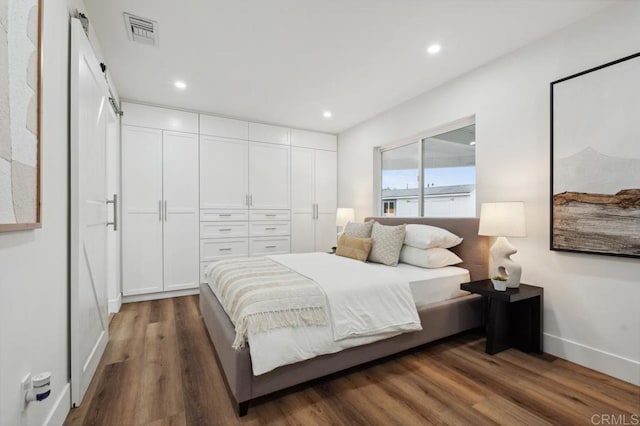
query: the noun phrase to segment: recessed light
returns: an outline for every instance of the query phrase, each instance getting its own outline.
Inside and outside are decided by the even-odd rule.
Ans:
[[[331,118],[332,116],[332,112],[330,111],[324,111],[323,113],[323,117],[326,118]]]
[[[431,55],[437,54],[437,53],[441,51],[441,45],[439,44],[432,44],[427,48],[427,52]]]
[[[187,85],[184,81],[175,81],[174,84],[175,87],[179,89],[186,89]]]

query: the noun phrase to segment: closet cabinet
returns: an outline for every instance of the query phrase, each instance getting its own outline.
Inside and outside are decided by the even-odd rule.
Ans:
[[[198,143],[198,134],[123,124],[122,129],[122,187],[123,201],[122,210],[123,296],[132,296],[196,288],[199,282],[198,275],[199,244]],[[169,127],[176,122],[169,120],[163,125],[163,115],[153,114],[157,108],[142,109],[136,105],[127,121],[149,125]],[[128,111],[125,104],[125,117]]]
[[[336,234],[335,217],[337,206],[337,158],[335,140],[334,136],[311,132],[295,130],[292,133],[292,144],[300,145],[291,147],[292,169],[291,181],[292,185],[292,218],[291,223],[292,249],[293,253],[320,251],[328,251],[336,242]],[[313,147],[319,147],[325,149],[317,149]]]
[[[236,257],[290,253],[291,218],[290,203],[290,162],[289,129],[280,127],[204,115],[200,115],[200,281],[205,282],[204,271],[209,264],[216,261]]]

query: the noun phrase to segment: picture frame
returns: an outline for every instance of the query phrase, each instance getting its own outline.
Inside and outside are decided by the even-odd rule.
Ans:
[[[640,258],[640,127],[637,123],[640,106],[640,52],[569,76],[550,83],[551,131],[550,250]]]
[[[41,227],[41,147],[42,63],[42,32],[43,0],[6,0],[0,3],[0,52],[0,232],[27,230]]]

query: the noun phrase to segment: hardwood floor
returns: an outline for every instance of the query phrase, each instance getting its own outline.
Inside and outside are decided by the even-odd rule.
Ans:
[[[238,424],[345,425],[492,424],[515,425],[560,424],[565,425],[592,424],[592,416],[609,415],[621,424],[638,424],[640,412],[640,388],[548,355],[530,355],[511,349],[492,356],[484,353],[485,338],[475,333],[458,336],[394,357],[264,398],[251,405],[247,417],[238,418],[227,392],[209,339],[199,313],[197,296],[185,297],[124,305],[110,323],[110,340],[100,365],[82,405],[70,412],[65,425],[233,425]],[[603,417],[593,417],[601,425]]]

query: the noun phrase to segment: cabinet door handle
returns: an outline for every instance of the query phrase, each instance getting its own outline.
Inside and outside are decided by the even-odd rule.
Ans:
[[[112,225],[114,231],[118,231],[118,215],[117,217],[118,209],[118,196],[117,194],[113,194],[113,199],[111,200],[107,199],[106,203],[108,204],[112,204],[113,206],[113,221],[106,224],[108,226]]]
[[[158,204],[159,220],[160,221],[164,220],[163,219],[162,214],[162,200],[159,200]]]
[[[252,194],[250,195],[249,196],[249,206],[252,206],[253,204],[253,198]]]
[[[245,196],[245,204],[248,208],[249,206],[249,196],[247,193]]]
[[[164,204],[164,217],[165,223],[168,219],[168,217],[167,210],[168,210],[167,206],[167,202],[165,199]]]

